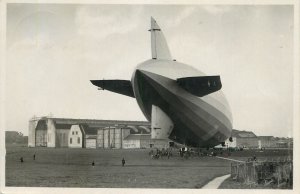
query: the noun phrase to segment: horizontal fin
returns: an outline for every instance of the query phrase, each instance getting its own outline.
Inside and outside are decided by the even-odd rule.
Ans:
[[[200,76],[198,77],[189,77],[181,78],[177,79],[177,83],[183,88],[187,91],[194,95],[201,97],[217,91],[221,89],[222,88],[222,84],[220,78],[220,76]]]
[[[129,80],[91,80],[92,84],[99,87],[104,90],[108,90],[112,92],[118,93],[124,95],[135,98],[131,83]]]

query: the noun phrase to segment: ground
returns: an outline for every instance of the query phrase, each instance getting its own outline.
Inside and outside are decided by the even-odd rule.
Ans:
[[[109,150],[97,149],[43,148],[7,147],[6,162],[6,186],[63,187],[94,187],[117,188],[199,188],[215,177],[230,173],[230,162],[215,158],[208,157],[198,158],[198,157],[186,159],[175,156],[169,159],[165,158],[156,160],[150,158],[148,154],[149,150],[144,149],[140,150]],[[124,156],[126,163],[122,168],[121,161]],[[20,163],[20,157],[24,157],[24,162]],[[37,160],[32,160],[35,152]],[[91,165],[94,160],[95,166]]]
[[[174,152],[174,156],[169,159],[167,157],[156,160],[149,157],[149,149],[132,150],[106,149],[81,149],[59,148],[32,148],[13,146],[7,146],[6,151],[6,186],[45,187],[88,187],[111,188],[200,188],[215,177],[221,176],[230,173],[230,161],[225,160],[212,157],[192,157],[188,159],[181,158]],[[238,154],[236,153],[232,154],[232,158],[244,160],[255,153],[244,150]],[[283,157],[287,155],[287,151],[273,152],[270,151],[268,157]],[[123,168],[121,160],[124,156],[126,163]],[[257,157],[262,158],[262,152],[258,152]],[[22,156],[24,160],[23,164],[19,161]],[[32,160],[35,153],[36,159]],[[91,166],[94,160],[95,166]]]

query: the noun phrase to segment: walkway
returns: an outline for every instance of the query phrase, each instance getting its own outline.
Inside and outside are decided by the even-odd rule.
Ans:
[[[237,160],[229,158],[222,157],[216,156],[216,158],[223,159],[231,161],[244,163],[246,161]]]
[[[222,183],[224,180],[230,177],[230,174],[226,175],[224,175],[220,177],[218,177],[214,179],[202,187],[202,189],[218,189],[218,188]]]

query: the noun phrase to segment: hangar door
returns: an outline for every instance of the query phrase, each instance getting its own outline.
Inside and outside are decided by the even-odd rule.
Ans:
[[[96,148],[96,139],[86,139],[86,148]]]

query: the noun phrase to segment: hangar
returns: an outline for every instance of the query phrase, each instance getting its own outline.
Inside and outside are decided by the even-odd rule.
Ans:
[[[110,120],[75,119],[46,117],[39,117],[37,118],[33,118],[29,120],[28,147],[44,147],[61,148],[65,147],[72,148],[114,148],[118,149],[125,148],[125,149],[132,148],[151,148],[149,147],[157,148],[168,147],[171,141],[167,140],[151,140],[150,129],[150,123],[145,121],[132,121]]]

